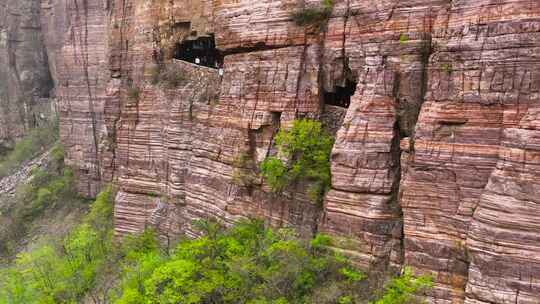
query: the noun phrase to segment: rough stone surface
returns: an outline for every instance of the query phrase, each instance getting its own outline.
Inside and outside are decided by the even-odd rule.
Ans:
[[[50,96],[53,85],[48,66],[48,60],[43,41],[43,34],[40,22],[40,0],[0,0],[0,154],[4,148],[10,148],[13,141],[25,134],[29,128],[39,124],[41,114],[39,108],[47,108],[51,106]]]
[[[319,1],[209,1],[119,0],[103,1],[41,0],[41,28],[58,97],[60,101],[61,131],[69,163],[76,169],[82,194],[93,197],[104,183],[112,182],[118,186],[115,213],[117,235],[141,231],[148,225],[156,226],[164,238],[195,234],[190,225],[193,219],[216,217],[229,224],[243,217],[261,217],[274,226],[294,226],[306,235],[321,231],[336,237],[336,248],[353,257],[358,264],[377,270],[409,265],[419,272],[433,274],[436,284],[427,297],[430,303],[464,303],[473,304],[540,303],[540,2],[529,0],[389,0],[383,1],[335,0],[331,18],[321,28],[296,26],[290,15],[306,6],[319,5]],[[332,155],[332,187],[321,207],[309,201],[303,184],[287,190],[282,196],[271,194],[257,173],[258,163],[273,151],[273,135],[300,116],[323,120],[337,136]],[[218,70],[172,59],[177,42],[212,36],[224,57],[223,76]],[[324,106],[326,94],[337,93],[351,83],[357,84],[348,109]],[[158,71],[173,71],[183,76],[180,84],[171,88]],[[0,10],[0,34],[4,36],[7,14]]]
[[[109,58],[109,21],[108,11],[112,9],[110,1],[95,1],[57,0],[43,2],[44,9],[43,20],[47,30],[45,36],[51,39],[47,42],[55,60],[53,68],[57,82],[56,88],[60,118],[60,135],[67,152],[67,164],[73,167],[79,181],[79,189],[82,194],[89,197],[96,195],[103,183],[112,181],[114,134],[114,123],[118,116],[116,103],[118,91],[114,89],[120,80],[112,78],[112,67]]]

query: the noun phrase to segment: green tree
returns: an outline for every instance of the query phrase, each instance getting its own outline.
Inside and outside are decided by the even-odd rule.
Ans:
[[[261,221],[249,221],[240,223],[228,230],[223,229],[214,222],[205,222],[198,225],[205,232],[199,239],[181,241],[169,258],[155,258],[155,251],[139,256],[138,262],[130,264],[125,276],[137,279],[125,282],[116,303],[237,303],[309,303],[315,289],[329,281],[344,282],[348,284],[357,284],[360,280],[354,282],[348,277],[340,273],[339,269],[354,269],[344,260],[336,258],[335,254],[326,248],[330,239],[319,235],[311,242],[302,241],[290,230],[283,229],[276,231],[266,228]],[[138,275],[143,264],[157,266],[149,273],[145,266],[144,276]],[[138,279],[147,277],[142,281]],[[154,263],[148,261],[159,261]]]
[[[405,267],[401,276],[392,279],[386,286],[383,296],[377,301],[371,304],[404,304],[413,303],[415,294],[426,290],[432,287],[432,281],[430,277],[424,276],[415,277],[411,268],[409,267]]]
[[[188,304],[306,304],[343,304],[366,303],[367,296],[375,292],[362,288],[366,275],[355,267],[343,256],[332,250],[332,239],[324,235],[317,235],[311,240],[302,239],[291,229],[269,229],[261,220],[242,221],[227,229],[214,221],[200,221],[195,224],[201,235],[198,239],[182,239],[171,253],[163,250],[154,231],[147,229],[142,234],[128,237],[115,245],[112,240],[112,208],[113,190],[109,187],[99,195],[80,225],[59,243],[46,243],[18,256],[15,264],[0,271],[0,304],[33,304],[80,303],[92,298],[94,303],[149,304],[183,303]],[[408,304],[416,293],[430,286],[430,279],[423,277],[415,277],[407,267],[401,276],[390,281],[382,297],[372,304]]]
[[[331,135],[324,131],[320,122],[306,119],[294,120],[291,130],[280,130],[275,139],[276,145],[278,149],[280,157],[269,157],[262,162],[260,167],[262,174],[266,181],[274,192],[280,192],[286,187],[301,180],[309,181],[310,185],[308,193],[312,199],[319,202],[330,187],[331,183],[330,160],[330,156],[334,141]]]

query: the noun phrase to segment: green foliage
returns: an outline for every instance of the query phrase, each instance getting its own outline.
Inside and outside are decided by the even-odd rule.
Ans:
[[[203,234],[197,239],[181,241],[171,253],[164,252],[159,245],[155,232],[148,230],[138,236],[127,237],[119,246],[113,246],[111,225],[102,226],[112,215],[112,192],[109,187],[96,199],[89,214],[83,219],[83,223],[62,240],[60,246],[45,244],[18,256],[15,265],[0,270],[0,304],[15,303],[82,303],[91,295],[94,300],[100,298],[103,303],[130,304],[186,303],[197,304],[211,303],[220,304],[257,304],[292,303],[343,304],[364,303],[366,290],[361,287],[366,276],[353,266],[342,256],[330,250],[331,239],[320,234],[308,242],[297,237],[293,231],[287,229],[275,230],[269,229],[260,221],[243,221],[226,230],[216,222],[202,221],[195,224]],[[375,304],[405,304],[412,298],[412,294],[430,285],[428,279],[414,277],[407,268],[402,276],[391,281],[386,288],[386,293]]]
[[[44,214],[46,210],[52,210],[56,208],[60,205],[73,205],[78,204],[81,200],[76,192],[73,173],[69,168],[65,168],[63,164],[63,149],[59,144],[51,150],[50,159],[42,168],[33,169],[31,178],[28,183],[19,185],[16,189],[14,198],[8,201],[2,211],[3,220],[7,219],[9,224],[7,228],[0,230],[0,256],[8,257],[14,254],[17,249],[17,245],[26,235],[35,220],[39,218]]]
[[[408,38],[407,34],[403,33],[401,33],[399,39],[400,44],[404,44],[408,42],[409,40],[409,36]]]
[[[348,296],[343,296],[338,299],[338,304],[352,304],[353,302],[353,301],[352,297]]]
[[[24,206],[17,211],[15,215],[26,221],[30,221],[42,213],[46,208],[53,207],[58,202],[71,199],[77,196],[74,187],[74,180],[72,171],[68,168],[64,168],[59,172],[51,171],[47,171],[39,169],[34,171],[32,179],[29,184],[17,188],[16,195],[20,202],[25,202]]]
[[[140,99],[141,89],[138,87],[137,87],[132,86],[127,89],[127,95],[129,100],[133,101],[137,101]]]
[[[347,262],[336,259],[334,253],[321,245],[329,243],[329,237],[317,236],[310,244],[299,239],[289,230],[281,230],[275,231],[265,228],[261,221],[247,221],[239,223],[230,229],[225,230],[215,222],[201,222],[196,225],[205,233],[197,240],[187,240],[180,242],[172,254],[166,258],[153,248],[140,255],[125,268],[124,280],[116,303],[126,304],[147,303],[313,303],[316,291],[324,285],[331,283],[339,284],[342,288],[343,297],[350,293],[351,299],[355,297],[358,282],[353,282],[338,270],[343,269],[354,269]]]
[[[332,12],[333,6],[333,0],[323,0],[320,7],[307,7],[300,10],[294,12],[291,17],[295,24],[299,26],[311,26],[317,28],[321,28],[323,24],[325,24],[330,17]]]
[[[331,135],[327,134],[322,128],[321,123],[316,121],[304,119],[294,121],[293,126],[289,131],[280,130],[275,139],[280,155],[288,161],[285,162],[275,157],[269,157],[262,162],[260,167],[263,176],[274,192],[280,192],[286,187],[301,180],[309,181],[311,185],[308,191],[310,198],[316,201],[320,201],[329,188],[331,183],[330,162],[330,155],[334,141]]]
[[[366,278],[365,274],[362,273],[354,269],[348,268],[341,268],[339,271],[345,278],[351,282],[357,282],[365,279]]]
[[[452,64],[450,63],[445,63],[441,64],[441,70],[449,74],[451,74],[453,70]]]
[[[323,8],[328,9],[332,9],[334,4],[333,1],[334,0],[322,0],[322,4]]]
[[[235,159],[233,163],[233,169],[232,180],[234,184],[241,186],[250,187],[255,183],[256,177],[253,171],[254,167],[252,157],[246,153],[240,153]]]
[[[274,157],[268,157],[261,163],[260,168],[264,177],[266,181],[274,192],[279,192],[290,183],[289,182],[288,169],[282,161]]]
[[[56,144],[52,149],[50,153],[50,155],[52,159],[55,163],[59,164],[64,162],[64,156],[65,152],[64,147],[60,144]]]
[[[312,249],[315,250],[321,250],[331,245],[332,241],[330,237],[326,235],[322,234],[318,234],[311,240],[310,244]]]
[[[432,287],[432,281],[430,277],[426,276],[415,277],[411,268],[405,267],[401,276],[393,279],[387,285],[383,296],[377,301],[371,304],[407,304],[412,303],[414,299],[414,295]]]
[[[21,164],[35,157],[40,153],[42,153],[52,145],[58,138],[58,127],[57,123],[51,123],[46,126],[29,131],[27,135],[18,141],[16,143],[14,149],[9,152],[2,158],[0,158],[0,178],[4,177],[12,173],[15,169],[19,168]]]
[[[93,205],[90,213],[79,226],[75,229],[61,242],[61,246],[55,246],[51,244],[43,244],[30,251],[18,255],[14,265],[5,269],[0,269],[0,303],[78,303],[95,285],[98,274],[107,266],[107,257],[111,251],[112,237],[110,226],[112,212],[111,191],[109,187],[101,194]],[[110,223],[103,228],[102,224],[106,222]]]
[[[112,229],[112,224],[113,204],[111,203],[114,200],[113,195],[113,191],[111,186],[107,186],[104,190],[99,193],[94,202],[90,211],[83,221],[84,224],[90,225],[94,229],[106,233],[106,231]]]
[[[185,84],[188,79],[186,71],[177,67],[173,66],[164,66],[158,65],[160,66],[153,67],[150,71],[150,81],[153,85],[157,85],[163,82],[167,88],[172,89],[176,88]]]

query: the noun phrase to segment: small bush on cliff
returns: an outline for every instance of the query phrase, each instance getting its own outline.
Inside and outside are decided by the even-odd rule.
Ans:
[[[372,304],[405,304],[414,303],[414,295],[417,293],[422,292],[432,287],[432,280],[426,276],[415,277],[411,268],[405,267],[401,276],[393,279],[386,285],[384,294],[380,299]]]
[[[320,7],[307,7],[300,10],[294,12],[291,17],[295,24],[299,26],[311,26],[319,28],[330,18],[332,12],[333,6],[333,0],[323,0]]]
[[[406,44],[409,40],[409,38],[407,34],[403,33],[401,33],[399,39],[400,44]]]
[[[153,85],[157,85],[161,83],[165,84],[166,88],[173,89],[183,85],[187,82],[188,78],[185,71],[177,67],[171,66],[155,66],[150,72],[150,80]]]
[[[252,157],[246,153],[240,153],[235,159],[233,163],[233,170],[232,179],[233,183],[239,186],[247,187],[251,187],[256,181],[256,175],[253,170],[255,167]]]
[[[320,122],[304,119],[294,121],[292,128],[288,131],[280,130],[275,139],[276,145],[279,151],[279,158],[275,157],[269,157],[262,162],[260,167],[263,176],[268,184],[274,192],[279,192],[288,186],[303,180],[310,183],[308,193],[312,199],[320,201],[325,193],[329,188],[331,183],[330,162],[330,155],[334,141],[331,135],[324,131]],[[279,159],[284,157],[285,161]]]
[[[451,74],[453,70],[452,63],[445,63],[441,64],[441,70],[446,73],[449,74]]]
[[[185,75],[183,71],[170,68],[166,68],[162,73],[161,77],[165,83],[167,87],[171,89],[176,88],[182,85],[187,81],[187,77]]]
[[[132,87],[134,86],[127,88],[127,95],[129,100],[133,101],[137,101],[140,99],[141,89],[138,87]]]

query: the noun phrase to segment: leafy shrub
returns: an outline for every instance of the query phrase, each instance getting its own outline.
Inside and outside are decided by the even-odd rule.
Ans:
[[[252,170],[254,166],[253,167],[253,162],[251,157],[246,153],[242,153],[236,157],[233,163],[233,170],[232,179],[233,183],[239,186],[244,186],[248,187],[254,185],[256,177]]]
[[[409,37],[406,34],[402,33],[401,32],[399,39],[400,44],[404,44],[408,42],[409,41]]]
[[[319,28],[330,18],[332,12],[333,4],[333,0],[323,0],[320,7],[308,7],[301,10],[295,11],[291,16],[294,23],[299,26],[311,26]]]
[[[261,221],[245,221],[237,224],[229,230],[222,229],[216,223],[206,222],[198,224],[205,234],[198,239],[182,241],[169,258],[157,257],[155,250],[147,251],[146,255],[140,256],[138,263],[132,264],[126,275],[133,280],[124,281],[117,303],[308,303],[313,303],[312,299],[315,289],[334,281],[343,288],[342,292],[353,296],[357,282],[352,283],[337,270],[351,267],[347,262],[336,259],[334,253],[323,247],[313,247],[299,239],[289,230],[274,231],[266,228]],[[154,269],[147,269],[150,264]]]
[[[165,69],[165,70],[162,74],[162,78],[163,80],[169,88],[175,88],[180,86],[186,82],[187,81],[187,77],[185,75],[183,71],[170,68],[169,69]]]
[[[27,202],[25,205],[26,208],[19,210],[19,216],[24,219],[30,221],[39,215],[47,208],[52,206],[62,200],[69,200],[77,196],[74,183],[73,173],[69,168],[65,168],[60,173],[50,172],[42,170],[35,171],[31,182],[25,187],[18,188],[16,194],[18,199],[23,202]]]
[[[279,159],[275,157],[268,157],[262,162],[260,167],[264,178],[274,192],[278,192],[285,188],[290,183],[288,173],[288,169],[284,163]]]
[[[134,86],[127,88],[127,93],[128,99],[130,99],[132,101],[137,101],[140,99],[141,89],[138,87],[132,87]]]
[[[415,294],[431,288],[433,284],[430,277],[426,276],[415,277],[411,268],[405,267],[401,276],[393,279],[389,282],[385,288],[385,291],[382,298],[372,304],[407,304],[412,303]]]
[[[50,153],[52,159],[54,163],[59,164],[63,163],[64,159],[65,152],[64,147],[60,144],[56,144],[53,148]]]
[[[294,121],[292,129],[288,131],[280,130],[275,139],[276,145],[279,151],[280,156],[284,157],[286,161],[280,159],[275,157],[269,157],[262,162],[260,167],[262,174],[266,181],[274,192],[282,191],[286,187],[301,180],[305,180],[311,183],[308,193],[313,200],[320,201],[329,188],[331,183],[330,162],[330,155],[334,141],[331,135],[327,134],[323,129],[321,123],[316,121],[304,119]]]
[[[58,138],[58,125],[55,121],[43,127],[31,130],[25,137],[16,142],[14,149],[9,152],[3,159],[0,159],[0,178],[4,177],[12,173],[15,169],[19,168],[21,164],[35,157],[40,153],[42,153],[52,145]]]
[[[442,64],[441,65],[441,70],[445,72],[446,73],[451,74],[453,70],[452,64],[450,63],[444,63]]]
[[[157,85],[163,82],[167,88],[172,89],[176,88],[185,84],[188,79],[187,75],[186,77],[187,72],[177,67],[173,66],[157,66],[152,69],[150,75],[152,84]]]
[[[44,244],[29,252],[19,255],[14,265],[0,270],[0,303],[83,303],[85,298],[101,299],[97,303],[135,304],[140,303],[190,303],[194,304],[215,303],[249,303],[253,304],[290,303],[346,304],[365,303],[366,293],[375,293],[362,287],[365,275],[353,266],[342,256],[329,249],[332,239],[322,235],[316,236],[310,243],[300,239],[289,229],[274,230],[267,228],[259,221],[243,221],[226,230],[215,222],[203,221],[196,225],[204,234],[198,239],[181,241],[172,253],[164,252],[159,245],[156,234],[150,229],[138,236],[130,236],[117,246],[112,243],[112,193],[109,187],[96,199],[89,214],[77,228],[61,241],[60,245]],[[413,294],[430,285],[428,278],[416,278],[407,269],[402,277],[393,279],[388,285],[384,294],[375,304],[403,304],[412,298]]]

